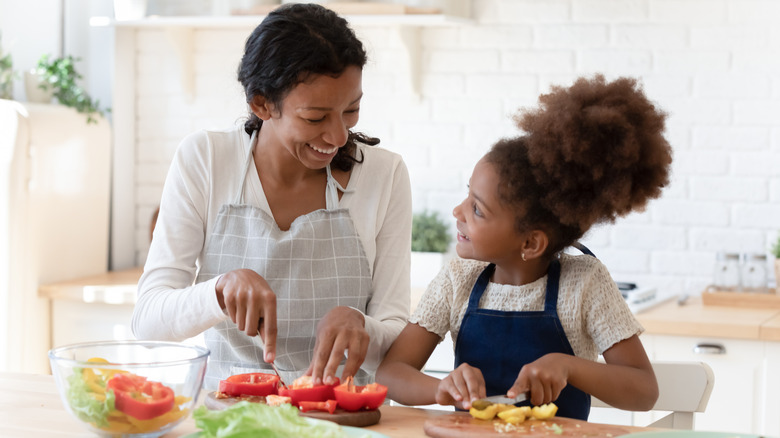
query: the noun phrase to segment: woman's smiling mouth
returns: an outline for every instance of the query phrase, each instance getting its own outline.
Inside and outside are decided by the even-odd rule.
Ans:
[[[334,153],[338,150],[338,147],[336,146],[329,148],[321,148],[307,143],[307,146],[318,152],[323,154],[330,155]]]
[[[470,238],[461,232],[459,230],[457,233],[457,239],[460,241],[470,241]]]

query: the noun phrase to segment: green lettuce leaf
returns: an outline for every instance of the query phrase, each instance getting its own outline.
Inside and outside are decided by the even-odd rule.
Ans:
[[[83,378],[82,369],[74,369],[75,373],[67,378],[69,384],[66,396],[71,409],[80,420],[93,424],[98,427],[104,427],[108,425],[107,417],[109,413],[115,409],[114,405],[115,399],[113,391],[108,391],[104,401],[97,400]],[[100,384],[106,384],[103,382],[97,382]]]
[[[301,437],[310,438],[342,438],[346,436],[337,424],[326,421],[320,421],[314,422],[300,416],[298,409],[291,405],[271,406],[264,404],[241,401],[223,410],[210,410],[203,406],[195,410],[192,415],[201,431],[200,438],[297,438]]]

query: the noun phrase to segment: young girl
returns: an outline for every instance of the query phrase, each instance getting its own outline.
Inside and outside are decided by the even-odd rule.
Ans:
[[[604,265],[591,255],[571,255],[562,253],[595,224],[609,222],[645,206],[668,183],[672,149],[662,135],[666,115],[651,104],[634,79],[622,78],[609,83],[599,74],[592,79],[580,79],[570,88],[553,87],[552,93],[540,96],[540,109],[522,113],[515,119],[527,135],[499,141],[476,165],[470,180],[468,197],[452,211],[457,221],[457,252],[459,257],[448,263],[428,287],[411,319],[387,354],[378,371],[376,380],[388,386],[390,398],[404,404],[415,405],[438,403],[469,410],[472,401],[490,395],[528,393],[531,405],[556,402],[559,415],[587,420],[591,394],[616,407],[629,410],[649,410],[659,396],[655,376],[638,336],[643,330],[633,316]],[[442,381],[419,372],[449,330],[455,343],[455,370]],[[607,364],[595,362],[600,353]]]

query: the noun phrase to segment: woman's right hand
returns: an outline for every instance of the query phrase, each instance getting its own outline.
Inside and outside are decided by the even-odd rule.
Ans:
[[[251,269],[238,269],[226,273],[221,276],[216,285],[217,298],[221,307],[226,310],[230,318],[237,326],[240,331],[244,331],[249,336],[255,336],[259,333],[264,343],[264,360],[268,363],[273,362],[275,358],[275,349],[277,333],[276,296],[264,278]]]
[[[466,363],[462,363],[444,379],[443,378],[437,388],[436,399],[436,403],[443,405],[454,405],[461,409],[469,410],[472,401],[486,397],[486,390],[485,381],[482,372],[477,368],[471,366]]]

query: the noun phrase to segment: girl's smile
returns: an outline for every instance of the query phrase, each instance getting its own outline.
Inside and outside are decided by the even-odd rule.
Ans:
[[[457,238],[456,251],[460,257],[496,263],[519,257],[522,252],[518,250],[522,238],[515,228],[516,215],[513,209],[500,199],[498,192],[501,182],[493,164],[483,158],[476,165],[471,176],[468,197],[452,211],[457,221]]]

